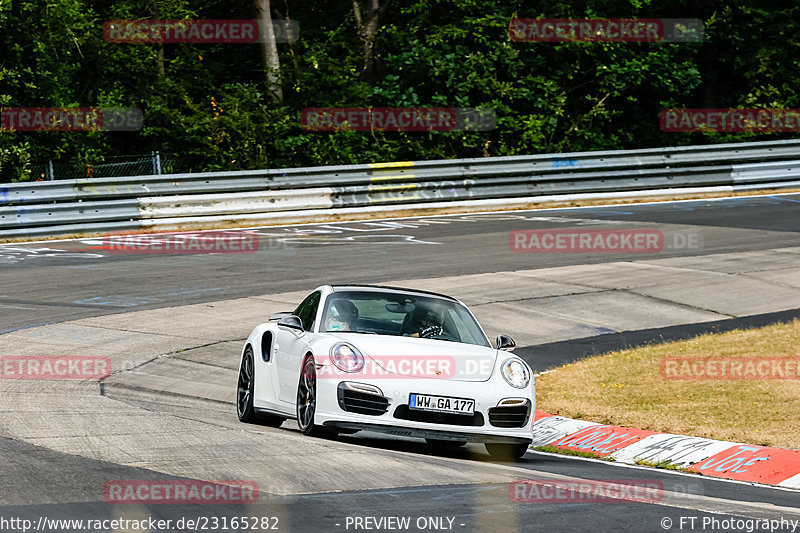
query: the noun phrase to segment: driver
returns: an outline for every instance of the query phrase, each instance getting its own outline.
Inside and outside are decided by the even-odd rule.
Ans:
[[[353,331],[353,327],[358,319],[358,311],[356,307],[351,301],[343,299],[337,299],[332,302],[329,308],[328,315],[326,322],[326,331]]]
[[[443,334],[443,329],[442,325],[443,321],[440,315],[434,311],[427,308],[420,313],[417,313],[416,320],[415,332],[410,335],[412,337],[418,337],[427,338],[435,336],[439,336]]]

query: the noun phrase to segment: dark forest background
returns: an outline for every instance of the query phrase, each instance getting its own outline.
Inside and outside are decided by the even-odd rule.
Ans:
[[[782,138],[787,134],[665,133],[659,129],[658,112],[665,107],[800,107],[800,3],[794,1],[628,0],[542,1],[486,0],[265,0],[247,1],[225,0],[0,0],[0,107],[91,106],[139,107],[144,113],[144,128],[137,132],[0,132],[0,181],[21,181],[40,178],[37,169],[46,162],[77,170],[158,150],[166,173],[269,168],[666,146]],[[510,41],[507,27],[513,17],[637,17],[700,18],[706,23],[703,41],[687,43],[519,43]],[[302,108],[327,106],[380,107],[481,107],[493,109],[498,119],[495,130],[478,132],[308,132],[299,127]],[[113,19],[187,19],[292,19],[299,25],[298,39],[289,44],[117,44],[104,41],[103,22]]]

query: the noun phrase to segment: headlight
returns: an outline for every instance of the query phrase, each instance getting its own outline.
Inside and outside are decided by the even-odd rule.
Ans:
[[[503,378],[513,387],[521,389],[527,387],[530,381],[530,371],[523,361],[517,358],[511,358],[502,363],[501,371]]]
[[[338,369],[350,373],[360,372],[364,366],[364,357],[354,346],[348,343],[337,343],[330,349],[330,358],[333,363]]]

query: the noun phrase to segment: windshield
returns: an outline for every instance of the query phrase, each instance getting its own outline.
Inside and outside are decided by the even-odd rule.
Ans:
[[[439,298],[397,293],[388,293],[372,291],[346,291],[332,293],[327,299],[322,319],[321,330],[327,332],[345,332],[429,338],[485,346],[491,346],[476,321],[464,306],[456,302]]]

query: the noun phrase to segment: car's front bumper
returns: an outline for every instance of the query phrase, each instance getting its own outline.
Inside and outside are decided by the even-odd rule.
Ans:
[[[317,384],[317,401],[316,424],[343,429],[367,430],[403,436],[457,441],[519,444],[532,442],[532,426],[535,409],[535,396],[533,384],[524,389],[516,389],[498,377],[482,382],[467,382],[442,379],[382,379],[364,380],[354,376],[352,380],[340,379],[318,379]],[[475,415],[446,416],[411,410],[407,404],[411,393],[475,399]],[[348,403],[342,401],[341,382],[356,383],[378,388],[386,403],[385,412],[381,412],[380,402],[363,404],[378,407],[357,412],[348,409]],[[510,417],[518,427],[500,427],[498,421],[510,419],[499,415],[510,411],[498,411],[499,403],[513,398],[523,403],[516,403],[515,416]]]

